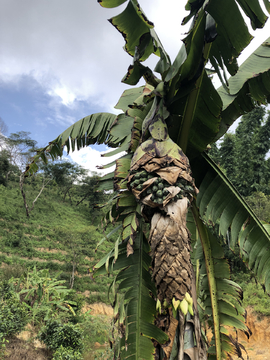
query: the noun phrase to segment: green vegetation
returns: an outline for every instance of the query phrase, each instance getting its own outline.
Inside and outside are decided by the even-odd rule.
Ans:
[[[1,298],[0,315],[0,359],[8,349],[10,336],[16,335],[24,329],[26,324],[32,327],[33,339],[39,331],[39,337],[53,353],[53,359],[77,360],[96,356],[99,357],[100,349],[96,354],[95,343],[107,344],[111,330],[111,320],[96,318],[88,313],[85,316],[82,312],[83,305],[98,302],[109,303],[108,290],[111,280],[108,276],[93,278],[93,267],[113,243],[103,243],[96,249],[97,245],[105,235],[101,220],[106,210],[93,208],[95,204],[105,202],[109,196],[95,190],[100,178],[95,174],[91,177],[83,175],[82,169],[66,162],[56,164],[49,164],[48,171],[43,170],[33,178],[24,179],[23,190],[27,201],[30,205],[35,199],[45,179],[51,179],[43,190],[30,214],[25,212],[25,203],[20,187],[19,169],[14,165],[8,167],[10,171],[0,186],[0,246],[0,294]],[[53,331],[50,319],[54,320],[58,324]],[[0,161],[1,170],[7,163]],[[117,236],[116,232],[112,237],[113,242]],[[103,351],[108,352],[107,347],[102,347]],[[0,160],[6,154],[0,153]],[[11,160],[7,157],[9,166]],[[65,343],[61,337],[66,338]],[[67,169],[71,170],[71,176]]]
[[[19,278],[11,278],[0,283],[0,359],[4,358],[6,346],[10,337],[20,333],[25,328],[26,324],[31,325],[34,333],[37,334],[33,339],[37,338],[46,345],[47,348],[53,352],[53,359],[62,359],[78,360],[95,353],[95,343],[108,344],[109,336],[111,332],[111,319],[105,316],[96,318],[88,313],[82,314],[82,308],[85,299],[80,295],[76,294],[74,290],[68,289],[61,284],[64,282],[52,277],[47,270],[41,270],[37,271],[34,267],[33,271],[29,271],[24,275]]]
[[[236,281],[241,287],[243,291],[243,304],[244,308],[251,307],[253,311],[257,313],[258,317],[265,316],[270,316],[270,300],[269,296],[265,291],[262,285],[257,282],[252,273],[248,272],[236,271],[232,276],[232,280]]]
[[[91,203],[97,203],[102,198],[89,190],[98,185],[98,177],[94,176],[78,186],[74,184],[70,191],[69,197],[64,199],[62,190],[56,182],[49,183],[38,200],[30,217],[26,216],[22,197],[16,179],[10,180],[6,186],[0,185],[0,198],[3,205],[0,209],[0,240],[1,248],[0,259],[1,263],[0,276],[3,282],[3,289],[6,294],[11,293],[13,301],[4,300],[1,308],[2,316],[9,321],[3,322],[3,326],[8,323],[13,328],[0,330],[1,341],[0,346],[4,355],[9,336],[20,332],[27,323],[32,323],[37,330],[43,326],[40,337],[47,341],[47,334],[51,329],[46,321],[54,314],[58,319],[59,329],[69,328],[72,332],[74,326],[81,335],[79,342],[84,347],[83,356],[80,350],[68,346],[54,347],[53,359],[67,359],[71,360],[88,359],[91,352],[97,358],[113,358],[113,352],[108,346],[95,349],[95,343],[108,344],[111,340],[112,320],[106,316],[81,313],[81,305],[86,300],[89,304],[97,301],[108,303],[108,287],[112,280],[106,276],[93,278],[92,268],[106,253],[117,237],[117,232],[107,241],[102,243],[96,252],[96,244],[105,236],[100,226],[102,210],[92,209]],[[241,285],[244,291],[243,307],[252,306],[259,315],[269,315],[269,298],[264,292],[263,288],[253,280],[251,281],[244,264],[239,258],[239,248],[234,254],[225,246],[224,251],[232,271],[232,279]],[[268,195],[254,192],[248,199],[252,207],[261,219],[270,219],[267,210],[270,206]],[[25,181],[24,187],[29,199],[34,198],[42,180],[39,174]],[[76,267],[74,274],[74,290],[78,293],[87,292],[87,296],[78,297],[75,292],[68,292],[75,263]],[[46,288],[50,294],[46,301]],[[75,312],[68,311],[68,304]],[[21,279],[16,283],[11,279]],[[17,299],[23,297],[23,302]],[[54,335],[51,339],[58,339]],[[108,234],[110,227],[105,231]]]
[[[270,179],[269,175],[270,163],[269,157],[266,156],[270,148],[270,113],[262,106],[255,109],[242,117],[234,134],[232,133],[226,133],[217,148],[215,143],[209,153],[216,163],[220,165],[239,192],[245,197],[250,196],[256,192],[261,192],[267,195],[270,195],[269,184]]]
[[[13,291],[9,288],[7,283],[2,283],[4,284],[0,284],[1,288],[0,309],[0,333],[6,336],[4,337],[14,335],[20,333],[28,321],[28,313],[26,304],[21,302]]]
[[[224,256],[224,249],[219,240],[220,235],[230,249],[236,250],[270,295],[270,270],[269,233],[218,165],[207,155],[207,149],[224,135],[236,119],[263,104],[269,103],[270,90],[269,86],[270,58],[269,38],[255,50],[242,65],[238,67],[237,58],[253,39],[245,22],[249,19],[253,30],[263,27],[270,12],[269,0],[265,0],[263,9],[259,0],[225,1],[188,0],[185,7],[187,14],[181,23],[191,25],[173,63],[162,44],[151,21],[147,19],[137,0],[131,0],[109,21],[124,37],[126,51],[133,59],[122,81],[129,85],[136,85],[143,77],[145,85],[124,91],[116,106],[120,114],[98,113],[83,117],[38,152],[27,169],[26,174],[35,174],[39,161],[55,160],[62,155],[65,145],[68,152],[91,144],[102,143],[115,149],[106,156],[119,154],[115,170],[104,176],[99,189],[115,191],[114,200],[107,218],[123,228],[114,245],[96,266],[97,273],[114,274],[115,279],[111,288],[114,297],[116,320],[121,339],[115,342],[116,357],[152,360],[156,358],[182,360],[189,357],[221,360],[236,352],[241,357],[241,345],[224,330],[225,325],[237,330],[246,330],[244,311],[241,305],[241,290],[238,284],[230,280],[230,268]],[[243,195],[248,197],[253,189],[264,191],[268,181],[265,170],[260,171],[260,160],[265,158],[268,129],[263,126],[261,131],[254,131],[258,147],[250,140],[245,154],[237,165],[243,165],[238,185]],[[101,6],[111,8],[122,6],[125,0],[99,0]],[[155,180],[161,178],[168,183],[167,194],[151,186]],[[212,331],[211,341],[206,342],[202,336],[200,319]],[[150,56],[158,55],[157,63],[153,71],[142,63]],[[189,189],[178,197],[180,179],[187,180],[193,191]],[[133,175],[144,171],[157,179],[145,177],[139,184]],[[191,255],[190,236],[185,223],[187,216],[193,237],[192,247],[197,253]],[[218,76],[222,86],[215,88],[212,73]],[[205,311],[204,317],[200,318],[197,308],[197,300]],[[245,125],[240,131],[248,138],[251,128]],[[243,116],[246,125],[252,125],[253,120]],[[195,260],[195,270],[191,261],[192,255]],[[146,193],[149,188],[155,195]],[[119,290],[125,293],[119,298]],[[254,177],[249,180],[249,171]],[[172,319],[175,324],[171,330]]]
[[[11,265],[23,273],[27,268],[48,269],[55,272],[61,270],[60,280],[66,280],[65,284],[69,287],[71,277],[74,272],[74,290],[81,292],[89,291],[90,295],[88,299],[90,302],[101,301],[108,303],[107,290],[109,281],[106,277],[93,279],[91,273],[94,265],[107,249],[108,244],[103,244],[95,251],[97,245],[104,235],[101,226],[101,216],[92,224],[91,207],[86,199],[77,206],[64,201],[56,185],[51,185],[46,188],[38,201],[30,218],[26,218],[23,202],[16,182],[10,182],[7,187],[0,185],[0,197],[2,205],[0,209],[0,243],[1,247],[0,260],[4,264]],[[31,182],[24,186],[30,199],[35,196],[35,182]],[[8,269],[2,266],[1,275],[9,279]],[[82,198],[74,196],[74,200]]]
[[[67,323],[68,324],[64,324],[56,320],[50,320],[52,321],[47,321],[46,325],[41,330],[38,337],[41,341],[45,343],[47,347],[55,351],[61,347],[69,349],[76,350],[82,352],[83,347],[82,336],[82,332],[80,328],[76,325]]]
[[[116,357],[152,360],[156,358],[184,360],[191,353],[197,358],[222,360],[235,352],[241,357],[241,345],[224,330],[225,325],[237,330],[247,330],[241,300],[241,287],[230,279],[230,270],[220,238],[241,257],[270,295],[269,246],[270,236],[266,227],[254,213],[218,165],[207,154],[208,145],[219,140],[238,117],[252,111],[259,104],[269,103],[270,37],[239,67],[236,59],[248,45],[252,37],[245,22],[249,17],[253,30],[263,27],[267,19],[266,11],[270,12],[269,2],[265,0],[263,9],[258,1],[250,8],[250,1],[187,0],[186,9],[189,13],[183,20],[183,24],[193,21],[173,64],[161,43],[153,27],[136,0],[130,0],[123,12],[109,20],[120,31],[125,40],[125,49],[134,60],[122,82],[135,86],[143,76],[145,85],[124,92],[115,108],[123,110],[120,114],[99,113],[84,117],[37,153],[27,168],[25,175],[36,174],[40,161],[57,160],[66,145],[68,151],[91,144],[103,143],[115,149],[109,155],[119,154],[115,170],[103,177],[99,190],[114,190],[111,208],[106,217],[114,226],[118,221],[122,230],[113,247],[109,240],[107,252],[95,267],[98,274],[115,274],[111,289],[114,296],[116,325],[120,335],[115,341]],[[243,196],[250,196],[254,190],[265,191],[268,184],[264,163],[268,130],[261,121],[262,128],[253,130],[254,118],[244,117],[244,125],[238,129],[244,138],[254,134],[243,157],[237,165],[240,170],[234,182]],[[159,177],[169,183],[167,195],[156,188],[154,202],[150,194],[144,192]],[[20,173],[20,188],[28,219],[36,201],[26,201],[25,176]],[[71,255],[72,273],[70,284],[72,288],[80,254],[66,244],[65,249]],[[159,59],[153,71],[141,63],[151,55],[157,55]],[[196,249],[194,270],[191,260],[191,237],[186,225],[186,217],[193,228],[192,248]],[[143,171],[157,178],[144,177],[142,184],[133,184],[134,174]],[[112,8],[123,4],[125,0],[99,0],[102,6]],[[206,343],[201,331],[201,321],[212,331],[211,341]],[[178,181],[183,179],[188,182],[189,188],[178,197],[180,186]],[[213,86],[211,73],[216,73],[223,85],[217,89]],[[201,319],[197,307],[197,300],[205,311]],[[63,192],[63,201],[68,193],[72,203],[68,185]],[[18,239],[10,239],[7,244],[20,245]],[[227,174],[233,176],[233,164],[227,167]],[[246,144],[240,141],[235,153]],[[233,141],[227,147],[233,150]]]
[[[67,348],[61,345],[55,352],[53,358],[53,360],[83,360],[83,358],[81,352],[77,350],[75,350],[71,348]]]

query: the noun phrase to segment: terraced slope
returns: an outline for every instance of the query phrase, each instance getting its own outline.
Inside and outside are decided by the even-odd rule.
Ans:
[[[53,186],[44,190],[42,196],[38,199],[29,219],[26,215],[21,195],[16,183],[12,183],[10,187],[6,188],[0,184],[0,263],[2,276],[13,276],[17,277],[22,271],[35,266],[39,269],[46,268],[55,272],[62,271],[59,279],[65,279],[68,286],[73,268],[76,263],[74,289],[88,295],[88,302],[102,301],[107,303],[107,290],[110,279],[106,277],[93,279],[91,270],[94,265],[107,249],[108,243],[102,246],[95,252],[96,245],[104,235],[99,225],[103,214],[92,224],[91,208],[88,203],[76,206],[67,202],[63,202],[62,198],[58,193],[57,187]],[[27,188],[27,195],[30,200],[34,198],[38,190],[30,184]]]

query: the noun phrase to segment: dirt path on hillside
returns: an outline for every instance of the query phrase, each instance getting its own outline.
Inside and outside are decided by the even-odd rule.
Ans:
[[[102,303],[95,303],[91,304],[85,304],[82,309],[82,312],[85,313],[90,310],[91,310],[91,315],[102,315],[113,316],[113,310],[112,306],[107,305]]]
[[[239,342],[246,348],[247,354],[243,351],[243,358],[246,360],[249,356],[249,360],[270,360],[270,317],[260,317],[255,313],[253,312],[251,307],[247,307],[247,327],[251,330],[252,334],[249,339],[241,332],[239,333],[238,338]],[[235,355],[233,358],[234,360],[239,359]]]
[[[52,359],[52,352],[44,348],[36,348],[34,344],[23,340],[16,337],[9,339],[9,343],[6,346],[6,351],[4,359],[7,360],[48,360]]]
[[[253,313],[251,308],[247,308],[247,325],[250,329],[252,333],[249,339],[242,333],[238,333],[238,341],[246,347],[247,355],[243,350],[242,355],[244,360],[270,360],[270,317],[263,317],[259,318],[257,314]],[[49,360],[52,358],[50,353],[45,349],[43,345],[36,341],[36,343],[29,343],[29,338],[33,336],[33,329],[26,327],[26,331],[22,332],[17,338],[11,339],[7,346],[7,355],[4,359],[11,360]],[[113,309],[111,306],[101,303],[96,303],[92,304],[85,304],[82,311],[85,313],[91,309],[91,315],[105,315],[109,317],[113,317]],[[238,356],[232,356],[233,360],[237,360]],[[100,346],[103,344],[97,344]]]
[[[44,259],[37,257],[28,258],[28,257],[19,256],[19,258],[22,259],[30,261],[47,262],[51,262],[61,264],[63,265],[67,263],[65,261],[61,261],[54,259]],[[2,254],[9,258],[12,258],[14,256],[18,256],[17,254],[10,254],[0,251],[0,254]],[[79,265],[82,267],[87,269],[90,266],[86,265]],[[90,276],[87,274],[85,275],[81,275],[84,276]],[[3,261],[2,263],[4,263]]]

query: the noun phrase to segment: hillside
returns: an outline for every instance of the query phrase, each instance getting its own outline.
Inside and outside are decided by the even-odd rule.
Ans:
[[[88,303],[83,305],[82,314],[88,312],[88,315],[81,315],[80,326],[84,331],[84,359],[111,357],[112,353],[108,346],[108,338],[110,338],[112,313],[108,306],[104,311],[104,306],[96,304],[101,302],[109,304],[108,295],[108,288],[110,284],[110,278],[106,277],[92,278],[92,268],[95,264],[108,250],[108,246],[113,246],[116,235],[103,243],[95,252],[98,242],[105,236],[101,224],[104,212],[101,208],[98,213],[93,208],[89,201],[83,201],[77,206],[79,200],[78,191],[75,187],[71,197],[64,200],[62,191],[56,184],[46,187],[37,201],[29,219],[26,214],[20,190],[16,182],[9,182],[7,187],[0,185],[0,242],[1,246],[0,257],[0,280],[7,280],[12,277],[17,278],[27,273],[28,269],[49,269],[51,276],[61,273],[57,278],[64,281],[68,289],[74,265],[76,265],[73,289],[79,294],[83,294],[82,301]],[[248,311],[247,322],[253,333],[249,340],[245,336],[242,340],[249,354],[259,359],[263,359],[268,350],[258,340],[260,324],[258,318],[269,324],[268,318],[263,316],[269,316],[269,299],[260,285],[255,283],[251,273],[245,271],[243,265],[238,263],[237,257],[230,253],[225,255],[233,269],[232,278],[240,284],[244,291],[243,305]],[[16,360],[28,356],[29,360],[38,356],[42,359],[51,359],[51,353],[35,340],[40,327],[29,322],[25,330],[17,338],[12,337],[6,347],[6,354],[5,359],[15,359],[14,351],[16,350]],[[25,185],[25,191],[30,204],[38,193],[40,184],[33,182]],[[265,332],[264,341],[269,339]],[[111,229],[107,228],[106,233]]]
[[[29,219],[26,215],[22,197],[17,183],[11,182],[7,188],[0,184],[0,243],[1,247],[0,256],[1,271],[2,277],[8,278],[12,276],[19,277],[27,268],[48,269],[54,272],[62,271],[59,279],[65,279],[68,288],[73,267],[76,263],[74,284],[73,288],[78,292],[87,294],[87,302],[92,303],[98,301],[107,302],[108,278],[99,278],[93,279],[91,272],[94,265],[107,249],[108,243],[101,245],[95,253],[96,245],[104,236],[101,226],[101,215],[92,224],[93,216],[93,205],[83,202],[75,207],[76,200],[71,205],[69,200],[64,201],[58,187],[54,185],[45,188],[42,194],[35,204]],[[38,192],[38,188],[33,183],[25,186],[28,199],[32,201]]]

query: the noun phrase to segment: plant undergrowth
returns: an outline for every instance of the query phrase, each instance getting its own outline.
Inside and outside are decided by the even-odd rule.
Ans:
[[[88,303],[99,301],[108,303],[107,290],[111,280],[105,277],[92,278],[92,268],[108,249],[108,243],[102,245],[96,250],[97,243],[103,238],[104,234],[101,224],[103,214],[100,210],[100,216],[95,218],[96,222],[92,223],[91,206],[83,203],[78,206],[74,206],[78,200],[74,194],[73,203],[63,200],[59,193],[59,189],[54,185],[45,188],[43,193],[36,203],[29,219],[26,215],[22,198],[16,182],[9,182],[7,188],[0,184],[0,244],[1,248],[0,255],[0,264],[3,263],[0,273],[0,278],[5,279],[12,277],[15,267],[18,276],[18,271],[25,272],[27,268],[48,269],[53,273],[61,271],[60,279],[66,281],[66,285],[69,286],[71,272],[75,271],[74,291],[88,294],[86,299]],[[25,189],[29,199],[34,198],[36,190],[32,184],[28,184]]]
[[[260,283],[258,283],[252,275],[251,273],[240,272],[232,275],[232,280],[237,282],[241,287],[243,291],[243,308],[251,307],[258,315],[263,316],[270,316],[270,298],[264,290]]]

